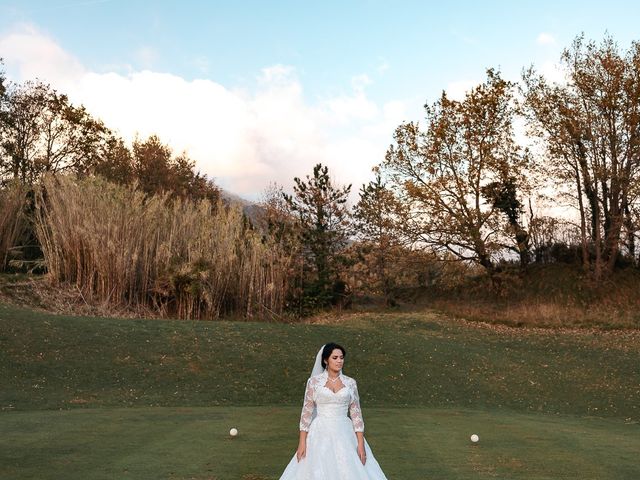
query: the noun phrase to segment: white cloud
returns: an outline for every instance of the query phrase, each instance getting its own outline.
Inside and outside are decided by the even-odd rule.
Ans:
[[[327,145],[327,152],[330,158],[334,158],[338,160],[335,168],[338,178],[349,179],[343,183],[352,183],[352,199],[357,200],[357,193],[361,185],[367,183],[374,178],[370,170],[382,161],[387,149],[393,138],[393,132],[403,121],[414,120],[418,117],[418,112],[409,112],[408,103],[403,101],[391,101],[384,104],[379,110],[379,114],[376,121],[362,125],[355,134],[346,135],[331,142]],[[412,106],[419,105],[418,101],[410,103]],[[375,162],[369,162],[370,158],[375,158]]]
[[[304,177],[318,161],[328,165],[338,183],[354,183],[354,193],[360,185],[371,178],[371,168],[382,160],[396,126],[407,117],[404,102],[391,102],[380,106],[367,97],[366,88],[372,80],[365,74],[352,77],[352,92],[319,100],[314,103],[306,101],[294,66],[274,65],[259,71],[255,91],[228,88],[212,80],[187,80],[172,74],[154,72],[150,69],[103,72],[90,71],[49,37],[32,27],[22,27],[0,38],[0,48],[9,72],[17,72],[17,82],[39,77],[70,96],[73,102],[81,103],[127,140],[156,133],[178,153],[184,150],[196,161],[197,168],[215,179],[223,187],[247,197],[258,198],[269,183],[275,181],[289,188],[295,176]],[[143,56],[152,63],[154,49],[147,49]]]
[[[554,36],[548,33],[544,32],[543,32],[538,35],[538,36],[536,40],[536,43],[540,45],[552,45],[556,43],[556,40]]]
[[[49,37],[36,30],[33,26],[22,24],[0,38],[0,57],[4,57],[8,67],[13,66],[19,78],[33,80],[38,78],[46,82],[55,80],[56,85],[61,89],[69,88],[74,84],[75,80],[86,73],[84,67],[71,55],[65,51]]]
[[[480,83],[480,82],[473,80],[463,80],[454,82],[448,84],[445,90],[449,99],[457,100],[459,101],[463,100],[467,93]]]
[[[347,125],[355,119],[366,120],[373,120],[378,116],[379,110],[376,104],[367,98],[363,92],[357,92],[353,95],[345,95],[328,99],[324,102],[325,114],[327,122],[337,123],[341,125]]]
[[[568,80],[565,69],[563,67],[560,63],[551,61],[543,63],[539,70],[540,73],[549,81],[561,84],[566,84]]]

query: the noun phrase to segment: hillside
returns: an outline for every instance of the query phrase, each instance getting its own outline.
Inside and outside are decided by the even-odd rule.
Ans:
[[[446,314],[466,319],[518,327],[571,328],[596,328],[602,330],[621,329],[640,330],[640,297],[637,292],[640,285],[640,270],[632,267],[620,268],[612,277],[601,283],[594,283],[590,275],[576,265],[560,263],[550,264],[531,264],[525,272],[520,272],[517,267],[506,268],[496,276],[494,286],[484,274],[466,276],[453,284],[439,284],[401,292],[401,298],[407,303],[419,308],[434,308]]]
[[[81,407],[128,406],[298,405],[317,349],[326,341],[337,341],[348,349],[346,373],[358,379],[365,406],[392,406],[467,407],[613,417],[635,421],[640,420],[640,335],[636,332],[611,332],[559,330],[512,329],[454,320],[432,312],[395,314],[364,314],[339,317],[326,324],[278,324],[247,322],[201,322],[73,317],[51,315],[0,305],[0,404],[4,410],[65,409]]]

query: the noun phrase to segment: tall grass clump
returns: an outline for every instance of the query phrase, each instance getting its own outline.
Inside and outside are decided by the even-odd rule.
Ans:
[[[15,259],[18,255],[18,251],[27,233],[29,226],[29,222],[25,212],[27,201],[27,187],[17,182],[14,182],[0,188],[0,271],[5,271],[9,266],[11,261]]]
[[[266,243],[250,228],[240,208],[204,200],[199,202],[172,198],[168,194],[147,195],[132,186],[115,185],[98,178],[77,179],[63,176],[45,178],[38,196],[35,223],[50,278],[54,284],[68,283],[76,286],[87,302],[107,304],[116,308],[146,308],[163,317],[174,316],[191,319],[211,319],[223,315],[268,317],[282,313],[288,284],[289,262],[277,246]]]

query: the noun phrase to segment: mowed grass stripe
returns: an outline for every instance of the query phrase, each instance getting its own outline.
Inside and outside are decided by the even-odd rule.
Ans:
[[[139,407],[59,411],[5,412],[0,417],[0,478],[77,479],[111,479],[116,478],[165,479],[276,480],[296,450],[299,408],[293,407]],[[637,459],[640,443],[637,426],[616,420],[533,413],[404,407],[394,408],[372,408],[365,409],[368,441],[388,477],[407,480],[438,479],[506,479],[549,480],[553,479],[614,480],[637,479],[640,471]],[[480,442],[475,446],[468,440],[471,433],[480,434]],[[239,436],[233,439],[227,433],[232,426],[239,428]]]

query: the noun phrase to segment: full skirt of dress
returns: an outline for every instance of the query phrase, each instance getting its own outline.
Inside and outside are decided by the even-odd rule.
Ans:
[[[295,454],[279,480],[387,480],[372,452],[365,439],[366,462],[363,466],[357,452],[357,439],[352,422],[347,416],[328,417],[324,416],[317,416],[311,423],[307,437],[306,456],[299,463]]]

